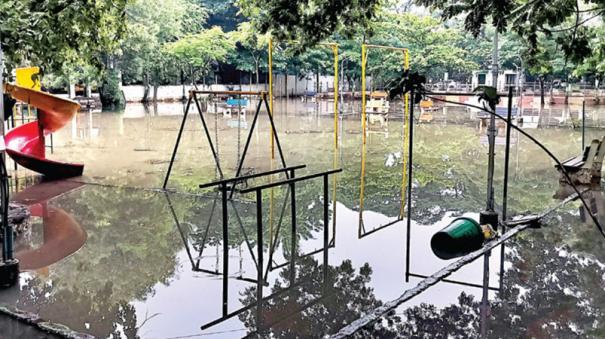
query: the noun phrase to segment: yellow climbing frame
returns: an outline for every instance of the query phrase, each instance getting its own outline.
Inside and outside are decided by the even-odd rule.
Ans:
[[[399,51],[402,53],[402,59],[405,71],[410,69],[410,54],[408,49],[404,48],[369,44],[361,44],[361,56],[362,108],[361,127],[362,131],[362,155],[360,197],[360,224],[362,221],[362,217],[364,206],[366,154],[367,124],[366,72],[369,49],[381,49]],[[409,146],[409,95],[407,92],[404,96],[402,155],[403,162],[402,167],[401,200],[399,219],[403,219],[405,204],[405,199],[407,187],[407,174],[408,160],[406,151]]]

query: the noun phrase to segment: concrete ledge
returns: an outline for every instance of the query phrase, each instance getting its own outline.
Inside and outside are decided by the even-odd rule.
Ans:
[[[75,339],[91,339],[95,338],[94,336],[87,334],[74,331],[66,326],[59,324],[46,321],[42,319],[36,314],[24,311],[5,305],[0,305],[0,315],[4,315],[28,325],[32,326],[41,331],[59,336],[64,338]]]

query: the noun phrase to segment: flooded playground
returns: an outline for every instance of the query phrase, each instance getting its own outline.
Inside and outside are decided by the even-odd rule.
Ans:
[[[487,177],[487,141],[477,117],[464,109],[452,107],[433,113],[432,122],[414,124],[414,173],[410,233],[402,216],[403,156],[403,126],[401,115],[371,124],[364,148],[357,105],[346,105],[338,122],[338,148],[335,144],[332,101],[306,102],[299,100],[275,100],[274,117],[287,166],[307,165],[296,170],[296,177],[337,168],[344,170],[329,177],[327,191],[320,178],[296,183],[296,205],[293,209],[290,185],[263,190],[261,216],[263,231],[257,232],[258,213],[254,193],[238,193],[224,215],[219,192],[197,186],[220,179],[197,112],[190,112],[166,192],[161,189],[184,111],[181,102],[146,106],[129,103],[123,112],[80,112],[72,123],[54,134],[52,159],[74,160],[87,164],[82,178],[40,183],[33,173],[19,167],[11,179],[12,199],[32,207],[31,223],[17,239],[16,252],[24,270],[19,286],[0,292],[0,303],[33,313],[41,318],[99,338],[223,338],[246,337],[305,338],[331,334],[377,307],[397,297],[449,263],[436,257],[430,249],[430,237],[459,215],[476,218],[484,206]],[[570,338],[603,335],[605,249],[583,207],[575,201],[555,211],[539,230],[529,230],[490,254],[488,308],[482,304],[484,269],[482,259],[473,262],[405,304],[374,325],[357,334],[361,338],[407,337],[419,333],[428,337],[477,337],[483,329],[491,338],[520,336]],[[551,160],[529,140],[513,131],[511,143],[508,214],[512,216],[540,212],[559,203],[553,196],[558,189],[558,175]],[[562,160],[582,153],[582,135],[578,125],[581,106],[552,106],[530,113],[539,118],[524,129],[551,149]],[[242,115],[205,114],[207,125],[226,179],[233,177],[248,134],[254,109]],[[272,161],[269,120],[261,114],[243,166],[243,174],[281,168],[278,156]],[[586,140],[602,139],[605,107],[586,107],[588,126]],[[498,209],[502,200],[504,146],[497,139],[495,193]],[[590,205],[600,217],[605,216],[605,202],[601,191],[591,192]],[[284,173],[247,182],[249,187],[285,179]],[[221,228],[224,217],[228,217],[228,233]],[[256,266],[263,256],[261,281]],[[261,256],[256,248],[259,241],[265,246]],[[46,250],[44,262],[35,255]],[[328,225],[324,218],[324,206],[328,207]]]

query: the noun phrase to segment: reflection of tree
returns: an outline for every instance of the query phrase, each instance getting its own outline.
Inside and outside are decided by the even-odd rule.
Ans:
[[[88,236],[86,244],[76,253],[51,267],[48,277],[31,279],[22,289],[17,305],[26,310],[32,310],[44,318],[64,323],[75,330],[93,334],[100,337],[107,337],[122,330],[130,339],[136,337],[136,319],[133,307],[127,303],[136,299],[142,300],[153,291],[153,287],[158,283],[169,284],[177,265],[176,255],[182,248],[182,243],[174,226],[174,222],[168,210],[163,194],[138,190],[105,188],[90,186],[53,200],[51,204],[61,208],[73,215],[86,231]],[[177,205],[181,214],[197,202],[193,199],[179,198]]]
[[[513,267],[505,273],[505,283],[503,293],[499,295],[500,300],[492,303],[488,327],[490,338],[577,338],[603,333],[603,324],[599,321],[605,305],[602,301],[602,276],[605,272],[598,264],[587,258],[571,254],[564,248],[556,249],[545,239],[543,229],[532,233],[529,239],[517,239],[513,247],[511,260]],[[477,337],[479,326],[479,302],[474,301],[472,297],[462,293],[457,303],[439,310],[432,305],[424,304],[405,310],[399,334],[401,338],[429,338],[440,337],[458,338]]]
[[[296,268],[296,282],[301,282],[290,289],[291,270],[289,266],[283,270],[272,288],[272,293],[288,289],[285,293],[278,297],[270,299],[263,303],[262,316],[263,327],[269,325],[269,329],[261,332],[263,337],[290,338],[306,338],[319,337],[323,334],[335,332],[344,325],[351,322],[370,310],[380,306],[381,302],[374,296],[373,289],[368,286],[371,279],[372,270],[367,263],[356,272],[348,259],[338,266],[329,266],[325,282],[323,276],[323,266],[311,257],[299,259]],[[395,337],[392,328],[399,321],[399,317],[391,317],[389,325],[377,324],[370,331],[366,330],[358,335],[366,339],[370,337],[383,338]],[[240,319],[251,332],[258,330],[256,320],[256,311],[253,307],[250,311],[240,314]],[[250,287],[243,292],[242,303],[246,305],[256,303],[256,287]]]
[[[29,281],[21,288],[28,293],[22,293],[15,306],[22,309],[35,309],[41,314],[52,314],[60,319],[61,323],[73,329],[96,334],[97,336],[118,338],[122,337],[129,338],[138,338],[137,320],[134,307],[126,302],[114,302],[115,297],[112,283],[108,282],[98,290],[88,290],[87,286],[75,286],[71,289],[58,289],[36,278]]]

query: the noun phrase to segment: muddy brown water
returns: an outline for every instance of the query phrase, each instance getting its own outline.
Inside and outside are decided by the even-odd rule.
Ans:
[[[332,102],[277,101],[275,105],[275,121],[288,165],[307,164],[296,176],[342,167],[344,172],[329,179],[329,227],[327,247],[324,242],[323,205],[321,179],[299,183],[296,187],[297,231],[292,235],[289,190],[281,187],[263,193],[263,271],[267,273],[262,303],[258,303],[256,210],[253,195],[238,195],[229,208],[227,258],[225,254],[220,202],[215,191],[197,189],[197,185],[219,178],[197,114],[189,115],[169,186],[177,191],[166,194],[157,190],[162,184],[184,109],[180,103],[146,107],[130,103],[123,112],[80,113],[72,124],[55,134],[53,159],[86,163],[84,177],[71,180],[86,183],[69,191],[64,183],[46,204],[69,215],[86,234],[86,241],[78,251],[49,265],[22,273],[20,286],[0,292],[0,302],[36,313],[41,317],[99,337],[150,338],[199,337],[231,338],[248,336],[295,338],[319,337],[331,333],[422,281],[419,276],[432,274],[450,262],[438,259],[430,250],[430,237],[457,216],[477,217],[485,202],[487,145],[477,122],[469,111],[453,108],[436,113],[433,122],[415,125],[413,205],[408,277],[406,281],[406,219],[400,220],[402,178],[402,120],[395,111],[387,122],[371,125],[365,152],[361,146],[360,117],[354,114],[357,104],[344,107],[347,113],[339,122],[339,147],[335,150]],[[600,319],[605,306],[603,287],[605,242],[577,202],[559,209],[540,230],[528,230],[506,246],[502,281],[500,248],[489,257],[489,314],[481,321],[483,261],[476,261],[402,306],[382,322],[362,332],[359,337],[479,337],[483,325],[488,337],[600,337],[605,330]],[[514,132],[511,150],[509,201],[509,215],[537,213],[553,205],[559,178],[552,161],[527,139]],[[572,126],[576,107],[551,107],[541,112],[541,124],[524,127],[562,159],[581,153],[581,132]],[[233,176],[254,114],[251,108],[243,118],[209,114],[206,121],[226,178]],[[267,118],[262,116],[252,136],[244,171],[263,171],[279,167],[279,161],[270,159],[270,138]],[[33,216],[30,229],[17,240],[17,253],[43,247],[46,241],[44,213]],[[585,139],[601,138],[605,132],[597,127],[605,116],[600,108],[590,108],[591,127]],[[496,203],[501,206],[504,146],[497,144]],[[29,171],[18,169],[11,183],[17,192],[38,182]],[[596,213],[605,209],[601,191],[590,198]],[[365,162],[362,212],[361,181],[362,158]],[[271,242],[275,242],[272,261],[268,260]],[[265,180],[250,181],[249,185],[262,184]],[[272,180],[285,179],[278,174]]]

